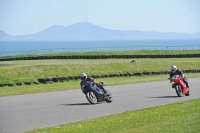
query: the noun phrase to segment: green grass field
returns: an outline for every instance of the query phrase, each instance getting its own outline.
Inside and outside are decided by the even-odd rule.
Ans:
[[[171,104],[160,106],[149,108],[133,111],[128,111],[118,114],[111,115],[77,122],[50,127],[40,129],[32,130],[25,133],[176,133],[198,133],[200,129],[199,122],[200,124],[200,99],[196,99],[190,101],[182,102]]]
[[[177,65],[179,69],[183,70],[194,69],[200,69],[200,58],[170,58],[166,59],[136,59],[136,63],[129,63],[130,59],[104,59],[88,60],[84,59],[80,60],[69,59],[65,60],[32,60],[28,61],[24,60],[20,61],[11,61],[1,62],[1,64],[8,64],[11,66],[0,66],[0,83],[11,83],[29,81],[37,81],[38,78],[56,77],[67,76],[74,76],[79,75],[84,72],[89,75],[98,74],[111,74],[118,73],[133,72],[156,71],[169,71],[172,64],[173,65]]]
[[[29,81],[34,82],[32,81],[37,81],[38,78],[59,77],[66,76],[72,76],[79,75],[84,72],[89,75],[102,74],[127,73],[126,72],[134,73],[132,72],[157,71],[169,71],[171,65],[176,64],[180,70],[196,69],[200,69],[200,58],[168,58],[166,59],[136,59],[136,62],[132,63],[128,61],[131,59],[96,59],[92,60],[82,59],[50,60],[31,60],[5,61],[0,63],[6,66],[0,66],[0,83],[12,83]],[[8,87],[0,87],[0,96],[5,96],[26,94],[35,93],[54,91],[66,90],[71,89],[75,89],[79,88],[79,81],[73,80],[75,81],[71,80],[63,83],[59,83],[32,85],[28,86],[28,85]],[[148,77],[150,76],[134,77],[124,77],[123,76],[124,80],[119,80],[119,78],[113,78],[97,79],[106,81],[107,85],[113,85],[117,83],[123,84],[130,83],[137,83],[133,81],[142,82],[148,82],[153,81],[164,80],[168,78],[168,75],[159,75],[155,76]],[[186,74],[187,77],[200,77],[200,73]]]

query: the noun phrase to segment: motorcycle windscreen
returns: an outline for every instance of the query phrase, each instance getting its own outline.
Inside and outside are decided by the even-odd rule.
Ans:
[[[172,80],[176,79],[180,76],[178,75],[174,75],[172,78]]]

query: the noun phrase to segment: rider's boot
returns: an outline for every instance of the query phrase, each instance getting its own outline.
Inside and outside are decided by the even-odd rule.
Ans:
[[[108,96],[106,95],[108,94],[106,90],[104,88],[104,96]]]
[[[184,80],[184,84],[185,83],[187,88],[189,88],[188,82],[185,78]]]
[[[189,88],[188,84],[187,87],[188,88]]]
[[[186,87],[189,88],[189,86],[187,82],[186,83]]]

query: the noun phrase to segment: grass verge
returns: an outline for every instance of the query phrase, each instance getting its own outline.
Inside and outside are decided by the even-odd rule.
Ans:
[[[45,92],[61,91],[66,90],[72,90],[80,88],[80,80],[71,80],[61,83],[53,83],[34,85],[30,85],[18,86],[8,87],[8,86],[0,88],[0,97],[7,96],[21,95],[25,94],[29,94]],[[106,86],[109,86],[123,84],[131,84],[136,83],[149,82],[165,80],[170,76],[168,75],[157,75],[153,76],[146,76],[128,77],[124,77],[106,78],[100,78],[96,79],[95,78],[96,82],[104,81],[106,84]],[[190,74],[186,74],[187,78],[198,77],[200,77],[200,73],[194,73]],[[169,85],[170,87],[170,84]]]
[[[123,133],[135,133],[133,132],[142,133],[167,133],[171,132],[182,133],[197,133],[200,129],[199,125],[200,121],[200,99],[196,99],[188,101],[184,102],[181,102],[173,104],[164,105],[151,108],[149,108],[133,111],[128,111],[118,114],[111,115],[77,122],[51,127],[33,130],[25,133]]]

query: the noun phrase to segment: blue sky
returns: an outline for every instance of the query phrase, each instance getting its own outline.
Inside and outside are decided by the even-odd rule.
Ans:
[[[43,30],[53,25],[59,25],[68,26],[72,24],[86,21],[105,28],[119,30],[129,30],[150,31],[165,32],[188,33],[193,33],[200,32],[200,0],[0,0],[0,29],[11,35],[21,35],[35,33]]]

